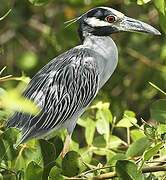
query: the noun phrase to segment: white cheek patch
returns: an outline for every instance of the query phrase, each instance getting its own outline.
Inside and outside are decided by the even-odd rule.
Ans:
[[[88,18],[85,20],[87,24],[93,27],[100,27],[107,26],[111,26],[111,24],[105,21],[101,20],[98,19],[94,17],[89,17],[91,18]]]

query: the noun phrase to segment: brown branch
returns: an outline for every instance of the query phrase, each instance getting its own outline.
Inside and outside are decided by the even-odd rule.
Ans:
[[[139,53],[133,49],[129,48],[126,48],[126,52],[130,55],[138,59],[143,63],[150,67],[151,67],[160,71],[164,70],[163,69],[162,65],[161,65],[157,63],[155,62],[157,61],[152,61],[148,58],[145,56],[141,54],[140,55],[140,51]]]
[[[16,80],[20,81],[22,79],[19,77],[13,77],[9,78],[0,78],[0,82],[12,80]]]
[[[14,175],[18,174],[13,170],[8,168],[2,167],[0,165],[0,169],[2,169],[11,173],[16,174]]]
[[[148,167],[142,168],[141,172],[142,170],[142,173],[156,172],[161,171],[166,171],[166,166],[151,166],[153,167]],[[99,180],[113,178],[117,177],[117,174],[115,172],[112,172],[103,174],[100,175],[92,177],[94,178],[90,178],[87,180]]]

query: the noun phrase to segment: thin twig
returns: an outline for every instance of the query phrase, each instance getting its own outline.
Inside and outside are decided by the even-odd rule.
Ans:
[[[133,49],[129,48],[126,48],[126,52],[130,55],[138,59],[143,63],[150,67],[151,67],[160,71],[164,70],[163,69],[162,65],[161,65],[157,63],[155,62],[157,61],[152,61],[148,58],[145,56],[141,54],[140,55],[140,51],[139,53]]]
[[[17,173],[13,170],[9,168],[7,168],[0,166],[0,170],[1,169],[5,170],[16,175]]]
[[[146,167],[141,169],[142,173],[156,172],[161,171],[166,171],[166,166],[154,166],[150,167]],[[96,176],[93,177],[88,179],[89,180],[99,180],[113,178],[118,177],[116,173],[114,172],[109,172],[111,173],[107,173]]]
[[[84,176],[89,173],[99,170],[101,170],[114,167],[116,166],[114,165],[110,166],[107,166],[99,168],[89,170],[85,172],[80,174],[80,175],[77,176],[79,177]]]
[[[127,127],[127,144],[130,145],[130,129],[131,128]]]

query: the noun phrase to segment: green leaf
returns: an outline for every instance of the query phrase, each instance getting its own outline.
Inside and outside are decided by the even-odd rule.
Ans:
[[[94,119],[88,118],[87,121],[87,126],[85,128],[85,136],[87,144],[90,145],[92,144],[94,136],[96,125],[95,121],[92,120]]]
[[[156,128],[155,128],[152,126],[146,123],[146,125],[145,123],[143,127],[144,129],[144,133],[147,137],[151,139],[155,139],[156,135]]]
[[[80,170],[79,163],[80,165],[79,158],[80,160],[80,156],[77,152],[73,151],[69,151],[65,156],[62,161],[62,171],[63,175],[70,177],[74,176],[78,174]]]
[[[56,150],[54,144],[42,139],[40,139],[39,142],[41,150],[42,157],[44,165],[43,179],[47,178],[52,167],[55,166],[55,161],[57,157],[56,152]]]
[[[145,151],[144,156],[143,154],[143,159],[144,161],[148,161],[149,159],[155,155],[156,155],[156,154],[160,149],[163,145],[163,142],[161,142],[159,143],[153,147]]]
[[[53,167],[52,168],[49,174],[50,179],[64,180],[64,178],[60,175],[62,171],[62,169],[55,166]]]
[[[4,49],[0,43],[0,55],[4,55]]]
[[[155,7],[156,7],[158,11],[164,15],[165,15],[165,0],[154,0]]]
[[[53,144],[56,151],[56,157],[55,155],[54,159],[58,159],[57,158],[60,154],[62,151],[63,147],[63,143],[62,139],[58,136],[56,136],[52,138],[47,141],[50,142]]]
[[[42,171],[43,171],[42,167],[39,166],[36,162],[32,161],[28,164],[28,165],[25,172],[25,179],[27,180],[31,180],[35,179],[40,180],[42,179]]]
[[[18,155],[18,157],[16,159],[15,164],[13,169],[17,171],[17,170],[24,169],[25,169],[26,166],[25,161],[23,157],[24,156]]]
[[[29,2],[33,4],[35,6],[43,6],[49,3],[51,0],[29,0]]]
[[[122,144],[123,141],[122,141],[119,137],[111,135],[110,138],[109,144],[109,148],[116,148],[121,144]]]
[[[145,137],[144,133],[139,130],[135,129],[130,131],[130,135],[132,140],[135,141],[143,137]]]
[[[155,102],[151,105],[151,106],[150,110],[152,118],[156,120],[158,122],[164,124],[166,124],[166,100],[159,100]]]
[[[98,109],[97,113],[96,114],[96,120],[97,118],[96,126],[98,133],[102,135],[105,134],[106,134],[106,141],[108,142],[110,134],[110,122],[112,122],[112,116],[109,110],[107,109],[105,108],[107,107],[102,106],[102,108]]]
[[[39,144],[40,144],[41,152],[43,160],[44,165],[46,165],[55,160],[56,160],[56,150],[53,143],[50,142],[43,139],[39,139],[41,140],[38,140]]]
[[[110,103],[106,102],[108,103],[102,103],[104,102],[100,101],[98,103],[90,107],[93,109],[95,108],[100,109],[104,109],[102,108],[106,109],[104,108],[109,109]]]
[[[92,151],[96,154],[98,155],[102,155],[101,156],[106,154],[105,150],[99,149],[101,148],[105,148],[106,146],[106,141],[104,137],[105,136],[97,136],[96,138],[95,136],[93,143],[92,143],[95,148],[96,146],[96,150]]]
[[[104,136],[99,136],[95,137],[95,138],[93,142],[93,146],[98,147],[104,147],[102,148],[106,147],[106,142]]]
[[[73,133],[70,141],[70,145],[69,149],[70,151],[74,151],[78,152],[79,148],[78,137],[74,131]]]
[[[166,16],[160,13],[159,14],[160,25],[165,34],[166,34],[166,22],[165,24],[166,20]]]
[[[139,139],[132,143],[129,147],[126,153],[126,156],[129,157],[134,157],[141,156],[144,152],[150,145],[150,142],[147,137],[143,137]]]
[[[117,123],[116,127],[123,127],[127,128],[131,127],[135,124],[137,123],[137,119],[135,117],[135,113],[131,111],[125,111],[123,116],[122,120],[121,120]]]
[[[146,4],[147,3],[151,1],[152,0],[137,0],[137,4],[140,5]]]
[[[14,144],[18,143],[18,140],[19,142],[22,136],[20,130],[16,128],[8,128],[7,130],[0,135],[0,139],[4,141],[3,142],[5,147],[5,158],[6,156],[8,160],[12,160],[16,159],[16,158],[18,155],[20,147],[16,148],[18,149],[14,148]]]
[[[33,69],[37,64],[38,60],[37,55],[33,52],[26,52],[22,54],[18,60],[18,65],[19,65],[21,69],[26,70]]]
[[[120,180],[144,180],[144,178],[143,174],[139,171],[137,166],[134,162],[126,160],[119,160],[118,162],[117,160],[116,167],[116,172]]]
[[[119,153],[118,153],[115,155],[109,160],[108,165],[110,165],[111,163],[111,165],[116,163],[118,160],[122,160],[126,159],[126,158],[125,154]]]
[[[157,129],[157,131],[160,135],[166,133],[166,124],[160,124],[159,122]]]
[[[1,17],[0,16],[0,21],[4,19],[11,11],[11,9],[9,9],[6,14]]]
[[[4,141],[8,142],[8,144],[13,146],[15,144],[19,141],[21,140],[22,135],[20,130],[16,128],[12,127],[10,128],[9,128],[0,135]]]
[[[3,142],[0,138],[0,162],[1,164],[1,160],[5,159],[6,160],[7,160],[5,147]]]
[[[7,92],[2,88],[0,88],[0,99],[1,99],[5,96]]]
[[[14,111],[21,111],[27,113],[34,114],[34,115],[38,113],[39,111],[39,109],[32,101],[21,96],[20,95],[16,90],[10,90],[10,92],[9,90],[7,94],[6,92],[6,94],[2,99],[2,103],[4,107],[10,109]]]
[[[84,163],[88,163],[88,165],[91,161],[93,153],[92,151],[89,151],[89,147],[84,147],[79,149],[79,154],[83,155],[81,157],[81,158]],[[81,172],[87,168],[86,166],[81,166],[80,168]]]

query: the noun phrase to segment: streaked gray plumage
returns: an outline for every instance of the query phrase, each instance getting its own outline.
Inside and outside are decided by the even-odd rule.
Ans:
[[[79,17],[79,36],[83,43],[83,45],[78,46],[62,54],[51,61],[36,74],[31,81],[23,94],[27,98],[32,99],[41,111],[35,116],[28,114],[17,112],[8,120],[7,127],[17,127],[22,131],[23,135],[22,139],[19,144],[27,141],[35,137],[41,136],[45,136],[58,129],[62,128],[66,128],[71,135],[78,119],[95,97],[98,91],[105,83],[113,73],[118,63],[118,53],[117,48],[113,40],[107,35],[123,31],[134,31],[154,34],[159,35],[160,33],[153,27],[144,23],[127,17],[121,13],[113,9],[104,7],[100,7],[91,10]],[[114,22],[108,22],[112,20],[107,17],[115,17]]]

